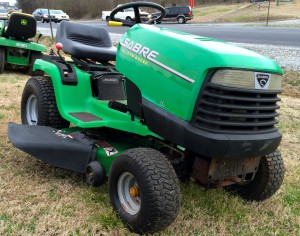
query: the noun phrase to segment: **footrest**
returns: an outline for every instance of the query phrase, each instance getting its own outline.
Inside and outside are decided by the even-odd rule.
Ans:
[[[96,121],[102,120],[103,119],[99,117],[87,112],[74,112],[70,113],[67,113],[74,117],[83,122],[87,122]]]

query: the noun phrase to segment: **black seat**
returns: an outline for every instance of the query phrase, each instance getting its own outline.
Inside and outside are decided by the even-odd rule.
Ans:
[[[115,60],[116,56],[116,48],[112,46],[112,43],[109,34],[107,30],[103,28],[66,21],[62,21],[57,30],[56,38],[56,42],[62,43],[64,52],[69,54],[77,58],[86,58],[98,61],[111,61]]]
[[[25,13],[15,12],[10,15],[10,16],[8,20],[8,24],[5,30],[5,36],[8,37],[20,39],[24,39],[25,40],[34,37],[36,34],[36,30],[37,24],[35,18],[31,15]]]

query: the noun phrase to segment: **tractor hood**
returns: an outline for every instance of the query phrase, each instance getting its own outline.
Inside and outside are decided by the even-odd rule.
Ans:
[[[282,70],[277,63],[270,59],[257,53],[233,45],[219,40],[193,35],[182,32],[141,24],[137,24],[125,33],[119,43],[118,48],[116,64],[116,68],[139,87],[144,98],[165,110],[185,120],[189,120],[193,111],[195,103],[203,82],[210,72],[225,68],[258,72],[281,74]]]

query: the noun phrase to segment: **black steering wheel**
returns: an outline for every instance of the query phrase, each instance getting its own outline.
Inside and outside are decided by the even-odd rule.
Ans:
[[[131,2],[129,3],[123,4],[113,9],[110,15],[110,21],[115,21],[122,22],[124,26],[130,26],[130,27],[138,23],[151,24],[152,24],[157,21],[158,22],[160,22],[164,17],[166,13],[164,7],[158,4],[151,2]],[[142,21],[141,15],[139,9],[141,7],[147,7],[156,9],[161,13],[160,16],[146,21]],[[134,21],[129,21],[117,18],[115,18],[115,15],[119,12],[123,10],[129,8],[133,8],[135,17]]]

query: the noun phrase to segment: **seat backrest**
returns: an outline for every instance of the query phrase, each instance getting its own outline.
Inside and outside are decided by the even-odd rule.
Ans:
[[[37,24],[35,18],[31,15],[24,13],[17,12],[13,12],[10,16],[8,20],[8,24],[5,31],[5,35],[8,37],[23,39],[33,38],[36,34],[36,30]]]
[[[61,22],[57,30],[56,38],[56,42],[65,42],[66,46],[73,43],[79,43],[87,46],[96,47],[111,47],[112,43],[108,32],[106,29],[94,26],[81,24],[73,22],[72,22],[65,21]]]
[[[56,37],[56,42],[62,43],[64,52],[71,55],[76,58],[87,58],[99,61],[105,60],[115,60],[116,56],[116,48],[112,46],[112,42],[109,35],[108,31],[104,28],[72,22],[62,21],[59,26],[57,30]]]

